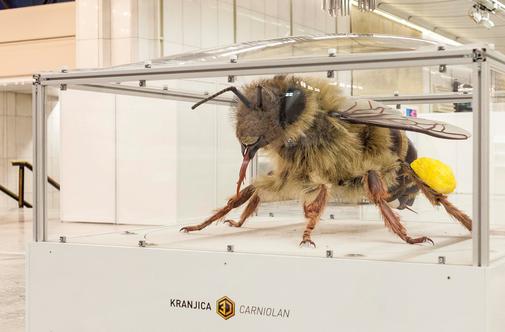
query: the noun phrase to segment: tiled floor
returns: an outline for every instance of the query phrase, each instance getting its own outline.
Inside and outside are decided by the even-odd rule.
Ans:
[[[25,260],[24,251],[26,240],[30,238],[31,234],[31,210],[15,210],[0,213],[0,331],[16,332],[24,330],[24,305],[25,301],[24,282],[24,264]]]
[[[221,223],[210,227],[199,233],[185,234],[178,232],[179,226],[155,227],[85,223],[63,223],[58,221],[57,214],[50,212],[49,239],[55,241],[61,235],[66,235],[68,243],[105,244],[123,246],[138,246],[139,240],[146,240],[149,246],[160,248],[173,248],[195,250],[226,250],[226,245],[233,244],[236,252],[262,253],[324,257],[326,250],[333,250],[334,258],[388,260],[409,262],[436,263],[439,256],[446,256],[448,264],[471,264],[472,244],[469,233],[454,220],[450,220],[442,209],[435,209],[421,201],[414,206],[418,214],[406,210],[400,213],[411,235],[415,236],[426,235],[435,240],[435,246],[425,245],[408,246],[385,229],[373,206],[354,207],[330,206],[326,209],[321,222],[313,233],[313,240],[318,244],[317,248],[299,248],[298,244],[305,225],[299,204],[276,205],[274,209],[267,204],[262,205],[259,215],[246,223],[242,229],[229,228]],[[32,236],[32,209],[0,211],[0,332],[15,332],[24,330],[25,300],[25,246]],[[505,258],[505,227],[502,223],[493,227],[491,233],[491,256],[493,260]],[[454,197],[454,202],[462,206],[468,205],[465,199]]]
[[[25,299],[25,249],[26,243],[32,238],[32,209],[27,209],[21,210],[15,209],[0,212],[0,332],[13,332],[24,331]],[[53,218],[50,224],[51,229],[71,235],[76,231],[80,234],[87,232],[103,232],[120,230],[126,226],[119,226],[103,224],[89,224],[83,223],[75,224],[62,223],[58,222]]]

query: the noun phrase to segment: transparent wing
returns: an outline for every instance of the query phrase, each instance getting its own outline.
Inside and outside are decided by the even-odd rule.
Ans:
[[[329,113],[330,116],[338,118],[349,123],[364,124],[382,127],[418,132],[436,137],[447,139],[462,140],[471,137],[470,133],[463,129],[453,125],[443,122],[419,118],[403,116],[400,112],[372,100],[358,99],[349,99],[343,102],[337,110]]]

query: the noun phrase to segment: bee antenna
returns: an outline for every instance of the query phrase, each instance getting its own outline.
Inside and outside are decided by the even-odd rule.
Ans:
[[[259,108],[263,107],[262,106],[262,86],[260,85],[259,84],[256,88],[256,106]]]
[[[230,87],[225,88],[204,99],[195,104],[191,107],[193,110],[202,104],[207,102],[226,92],[230,91],[232,92],[244,103],[247,108],[252,109],[252,105],[250,101],[235,87],[234,86],[230,86]]]

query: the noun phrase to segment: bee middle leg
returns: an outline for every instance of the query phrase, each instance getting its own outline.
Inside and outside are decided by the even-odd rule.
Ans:
[[[402,224],[399,217],[391,208],[387,203],[387,199],[389,195],[384,182],[378,172],[370,170],[364,178],[365,180],[365,189],[369,198],[379,209],[384,220],[385,226],[400,237],[401,239],[410,244],[414,244],[428,242],[434,243],[431,239],[425,236],[416,238],[413,238],[408,235],[406,229]]]
[[[304,230],[302,241],[300,242],[300,246],[307,245],[311,246],[316,247],[315,243],[311,240],[311,234],[316,225],[319,220],[328,200],[328,188],[324,185],[319,185],[319,192],[316,198],[311,202],[307,204],[305,201],[304,206],[304,213],[308,221],[305,231]]]
[[[256,189],[254,185],[250,185],[240,191],[236,196],[230,198],[226,206],[220,209],[213,215],[203,222],[199,224],[191,226],[187,226],[180,229],[181,232],[188,232],[201,230],[214,222],[219,220],[225,217],[231,210],[240,206],[247,202],[251,197],[255,193]]]

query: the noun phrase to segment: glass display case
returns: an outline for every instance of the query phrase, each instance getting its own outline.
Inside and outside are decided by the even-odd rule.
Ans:
[[[54,330],[55,322],[65,331],[87,309],[93,312],[87,326],[107,330],[158,330],[162,327],[184,326],[190,330],[280,330],[299,331],[330,326],[348,331],[404,331],[423,331],[434,326],[446,331],[503,331],[505,324],[498,308],[503,307],[503,276],[505,272],[504,183],[503,90],[505,86],[505,56],[488,47],[449,47],[418,39],[378,35],[327,35],[283,38],[239,44],[111,68],[37,74],[34,78],[34,241],[30,246],[28,262],[29,324]],[[386,228],[377,207],[364,195],[351,205],[345,198],[330,199],[311,237],[317,246],[299,246],[306,223],[303,201],[274,195],[262,203],[241,228],[231,227],[223,220],[237,220],[244,211],[240,206],[199,232],[181,233],[180,228],[202,222],[234,197],[243,160],[232,111],[241,102],[230,93],[222,94],[192,111],[193,104],[228,86],[241,87],[260,78],[271,78],[277,75],[296,75],[301,83],[314,77],[341,88],[343,98],[359,98],[372,107],[377,101],[414,120],[427,119],[449,123],[472,133],[467,140],[446,140],[411,131],[406,134],[421,156],[441,160],[452,168],[458,185],[447,199],[473,220],[471,233],[439,206],[435,207],[420,193],[410,208],[397,211],[410,237],[428,236],[434,243],[408,244]],[[52,87],[60,88],[61,126],[61,200],[59,215],[48,210],[47,180],[47,90]],[[261,148],[251,163],[242,189],[260,177],[268,177],[276,166]],[[283,310],[276,322],[258,314],[253,317],[248,310],[253,303]],[[199,298],[198,310],[187,311],[180,303]],[[52,300],[49,310],[44,309],[48,297]],[[131,288],[132,279],[143,286]],[[355,185],[365,185],[362,177]]]
[[[489,70],[490,63],[501,67],[501,55],[485,49],[448,48],[418,39],[376,35],[325,35],[282,38],[171,56],[147,62],[109,68],[37,75],[34,86],[36,119],[35,214],[35,241],[59,241],[167,248],[223,251],[232,244],[236,251],[322,257],[329,252],[335,257],[431,263],[463,265],[488,265],[490,259],[500,259],[505,253],[505,238],[500,229],[500,186],[493,180],[502,177],[499,121],[488,121],[500,115],[502,74],[497,69]],[[225,86],[240,86],[260,77],[270,77],[276,74],[322,77],[333,85],[348,86],[349,96],[379,101],[410,115],[447,122],[473,132],[473,137],[465,141],[443,140],[413,132],[407,133],[420,155],[443,160],[453,168],[458,184],[450,199],[474,219],[473,237],[441,208],[435,208],[420,194],[411,209],[398,212],[411,233],[430,236],[436,245],[407,245],[383,227],[377,208],[364,197],[360,205],[350,205],[343,201],[330,201],[314,234],[320,245],[315,249],[299,248],[296,240],[303,232],[305,225],[301,203],[294,200],[274,200],[263,203],[244,229],[234,229],[223,224],[190,234],[178,233],[181,226],[201,221],[226,202],[233,194],[241,157],[229,111],[237,101],[226,95],[219,96],[197,110],[191,111],[192,104]],[[52,86],[61,87],[62,116],[61,215],[55,218],[56,231],[51,230],[47,215],[46,153],[45,90]],[[119,225],[101,234],[86,231],[65,233],[65,223],[78,221]],[[247,181],[272,172],[273,164],[261,149],[249,171]],[[91,134],[108,106],[113,111],[112,128]],[[451,91],[439,88],[449,73],[459,87]],[[467,112],[458,112],[456,105],[472,105]],[[105,186],[101,195],[92,177]],[[241,212],[239,208],[226,217],[237,218]],[[95,208],[93,199],[109,203]],[[439,105],[451,105],[447,111],[441,113]],[[149,113],[144,105],[158,110]],[[490,238],[494,247],[489,251]],[[351,74],[339,76],[343,71]]]

